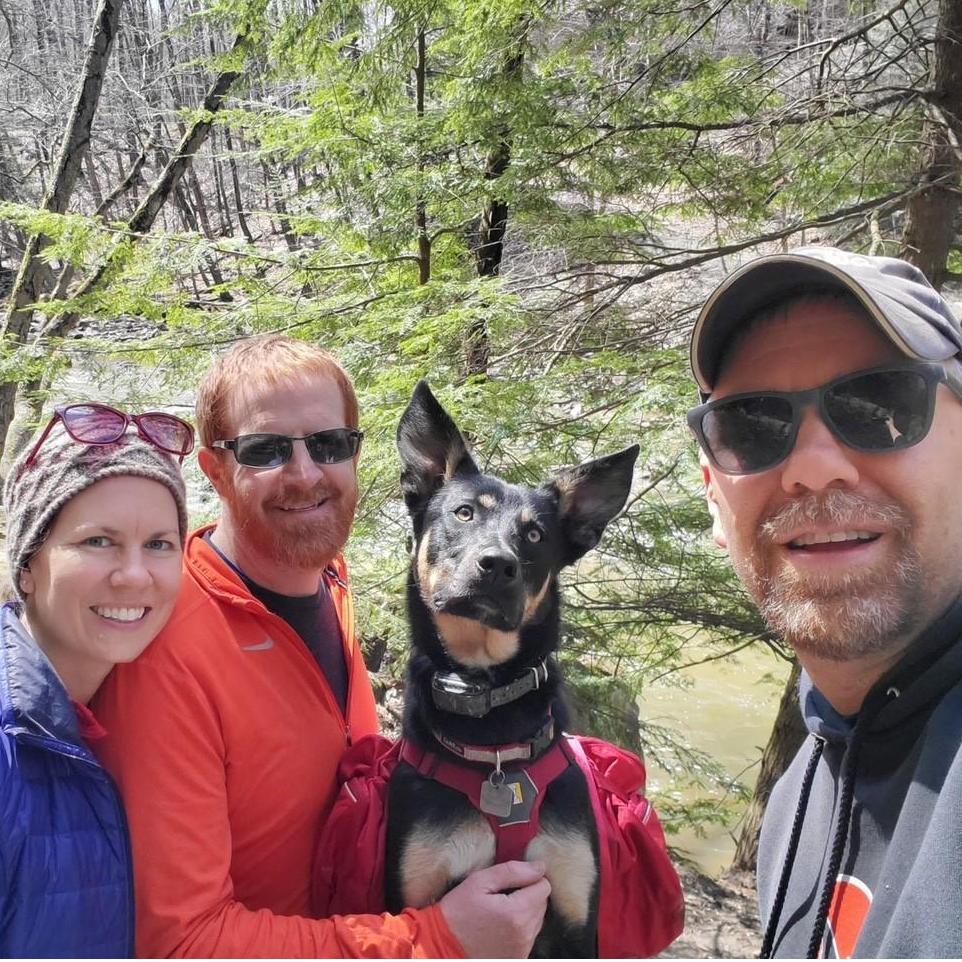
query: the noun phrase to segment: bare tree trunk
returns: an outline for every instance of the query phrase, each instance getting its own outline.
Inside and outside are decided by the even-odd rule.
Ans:
[[[99,208],[103,202],[103,195],[90,148],[88,144],[88,148],[85,152],[85,158],[86,178],[91,190],[95,205]]]
[[[282,188],[278,183],[279,177],[272,174],[266,161],[262,161],[262,166],[265,188],[268,198],[268,207],[273,207],[278,216],[279,227],[289,251],[294,252],[298,250],[298,244],[291,227],[287,206],[283,196]]]
[[[223,166],[220,161],[215,159],[213,163],[214,178],[218,209],[220,215],[219,234],[233,237],[235,232],[233,221],[230,210],[230,204],[228,198],[225,178],[223,172]]]
[[[158,212],[175,186],[180,180],[197,151],[205,140],[213,123],[214,117],[221,106],[231,85],[240,75],[240,70],[229,70],[219,74],[208,90],[199,113],[199,118],[185,134],[174,156],[165,168],[160,177],[132,217],[128,227],[133,233],[145,233],[151,227]],[[235,51],[244,46],[244,37],[238,37],[232,46]]]
[[[127,224],[128,235],[144,235],[149,231],[162,207],[179,184],[193,157],[208,135],[214,119],[230,87],[240,74],[240,70],[228,70],[218,75],[208,91],[198,118],[186,132],[177,149]],[[17,453],[16,445],[12,455],[7,456],[7,440],[14,414],[14,404],[18,387],[15,381],[0,384],[0,436],[3,440],[3,453],[6,461]],[[91,292],[102,282],[114,265],[117,251],[126,248],[126,243],[117,246],[78,289],[73,296],[81,297]],[[38,339],[44,338],[65,337],[75,326],[80,317],[74,311],[50,319],[38,334]],[[21,391],[28,397],[39,389],[41,381],[35,380],[21,386]],[[245,45],[244,38],[239,36],[232,47],[236,51]],[[18,435],[17,441],[22,443],[22,436]]]
[[[205,237],[209,239],[213,239],[213,234],[204,197],[202,188],[197,177],[193,163],[186,173],[186,178],[190,191],[193,196],[195,210]]]
[[[229,127],[224,127],[225,138],[228,154],[228,160],[237,215],[239,224],[244,235],[248,242],[253,244],[254,240],[247,222],[245,210],[234,153],[231,133]]]
[[[95,212],[96,216],[104,216],[113,204],[122,196],[139,182],[142,169],[154,144],[153,135],[145,144],[140,154],[128,173],[118,185],[102,201]]]
[[[65,213],[89,146],[90,132],[105,78],[107,62],[116,32],[121,5],[120,0],[101,0],[89,46],[81,80],[64,136],[51,185],[42,203],[42,209],[56,213]],[[39,255],[45,245],[45,239],[41,234],[32,237],[25,252],[10,300],[10,308],[0,333],[5,338],[12,336],[18,339],[32,319],[32,312],[23,310],[25,305],[37,301],[41,292],[35,289],[34,281],[39,264]]]
[[[41,195],[46,196],[48,192],[48,188],[46,178],[46,171],[49,166],[49,156],[44,144],[39,135],[34,135],[34,141],[36,148],[36,159],[37,169],[41,184]]]
[[[426,204],[423,196],[420,192],[423,185],[423,176],[425,168],[423,136],[423,130],[419,122],[418,138],[418,156],[417,167],[420,180],[415,215],[418,244],[419,283],[423,285],[429,282],[431,274],[431,241],[427,231],[427,217]],[[417,43],[417,59],[415,70],[416,110],[418,120],[423,123],[425,108],[426,74],[426,42],[424,26],[418,30]]]
[[[50,13],[45,7],[42,0],[33,0],[33,9],[35,20],[37,47],[38,51],[44,51],[54,46],[56,42],[56,31],[52,23]]]
[[[753,796],[742,824],[731,869],[755,872],[757,859],[759,835],[765,810],[773,787],[795,756],[805,737],[806,731],[798,701],[798,689],[800,674],[800,666],[795,662],[786,684],[771,735],[763,753],[758,778]]]
[[[194,233],[208,236],[208,232],[201,230],[202,224],[198,218],[198,212],[192,203],[188,194],[182,183],[175,188],[174,194],[176,205],[181,213],[185,229]],[[210,255],[204,255],[204,261],[211,277],[208,277],[203,268],[198,268],[204,287],[208,288],[214,284],[219,285],[224,285],[224,278],[215,260]],[[221,299],[225,299],[223,296],[227,292],[221,292]],[[226,299],[230,301],[229,294]]]
[[[234,229],[227,193],[222,161],[218,155],[219,151],[216,139],[216,130],[211,130],[210,141],[215,190],[220,223],[218,230],[220,235],[234,236]]]
[[[502,264],[509,209],[506,201],[493,197],[487,203],[478,220],[477,244],[474,251],[479,279],[498,276]],[[490,335],[482,311],[477,320],[472,323],[466,333],[464,345],[464,371],[466,378],[486,374],[490,359]],[[497,181],[510,165],[512,147],[511,132],[505,128],[498,146],[487,156],[484,180]],[[526,40],[526,26],[515,40],[516,49],[505,61],[502,68],[502,77],[510,82],[520,82],[522,78]]]
[[[920,179],[930,187],[910,199],[906,209],[907,219],[902,241],[902,256],[921,269],[938,290],[946,279],[948,253],[955,235],[955,224],[960,205],[960,175],[962,169],[962,10],[960,0],[940,0],[935,44],[934,91],[928,105],[928,114],[924,127]]]
[[[18,52],[21,42],[21,36],[19,30],[19,24],[17,19],[12,17],[2,2],[0,2],[0,14],[6,26],[9,46],[9,53],[11,58],[15,58]]]
[[[198,221],[196,215],[185,190],[182,185],[178,184],[174,190],[174,198],[176,206],[180,213],[184,229],[189,232],[200,233]]]
[[[65,213],[89,146],[91,126],[99,103],[111,49],[116,35],[122,0],[100,0],[78,90],[63,138],[51,185],[42,202],[42,209],[56,213]],[[9,310],[0,329],[0,338],[7,348],[24,343],[33,317],[33,310],[27,306],[38,301],[42,293],[39,278],[42,262],[40,255],[46,244],[46,237],[35,234],[28,242],[9,300]],[[5,427],[0,437],[5,436],[7,426],[12,418],[16,386],[15,381],[0,384],[0,423]]]

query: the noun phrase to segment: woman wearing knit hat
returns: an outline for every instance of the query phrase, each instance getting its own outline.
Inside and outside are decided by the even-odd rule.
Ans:
[[[176,461],[193,449],[193,430],[185,421],[160,413],[131,416],[97,403],[61,407],[30,451],[13,465],[4,485],[3,498],[7,524],[6,546],[15,600],[0,607],[0,945],[0,957],[126,957],[134,952],[132,875],[126,821],[117,789],[86,744],[103,732],[86,705],[115,663],[135,659],[163,627],[176,601],[187,522],[184,484]]]

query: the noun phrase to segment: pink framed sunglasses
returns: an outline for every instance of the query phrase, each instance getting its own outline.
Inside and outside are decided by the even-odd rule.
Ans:
[[[54,414],[23,464],[24,469],[32,463],[55,424],[60,421],[73,441],[86,444],[110,444],[119,440],[133,423],[141,438],[163,451],[179,458],[181,462],[194,448],[194,429],[189,423],[175,416],[160,412],[149,412],[133,416],[102,403],[90,402],[55,407]]]

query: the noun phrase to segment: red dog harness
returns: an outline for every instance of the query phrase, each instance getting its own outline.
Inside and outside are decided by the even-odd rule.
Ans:
[[[598,950],[600,957],[640,957],[658,954],[682,931],[684,915],[681,887],[666,850],[664,835],[654,810],[644,795],[645,771],[642,761],[630,752],[593,738],[566,735],[532,765],[512,766],[504,784],[518,771],[527,771],[540,788],[534,803],[543,797],[550,766],[577,764],[586,777],[599,839],[600,876]],[[378,735],[361,738],[344,755],[338,770],[342,789],[324,821],[314,866],[313,898],[316,917],[386,912],[384,874],[388,811],[388,787],[391,774],[402,757],[421,771],[438,763],[433,778],[449,763],[443,774],[460,780],[464,771],[473,782],[451,786],[480,802],[481,792],[489,777],[484,770],[465,769],[406,743],[392,742]],[[495,830],[501,846],[501,837],[516,830],[511,826],[500,826]],[[537,822],[529,818],[525,838],[537,832]],[[488,751],[483,746],[463,746]],[[537,819],[536,804],[531,811]]]
[[[421,774],[462,793],[489,822],[496,839],[496,863],[523,859],[527,845],[539,833],[540,811],[547,788],[574,760],[563,737],[533,762],[523,766],[511,765],[501,768],[500,757],[513,757],[511,750],[521,746],[461,746],[475,755],[495,756],[494,767],[490,773],[483,770],[447,760],[436,754],[424,750],[406,740],[401,742],[400,757]],[[494,804],[486,802],[493,786],[498,798],[507,797],[504,812],[493,811]]]

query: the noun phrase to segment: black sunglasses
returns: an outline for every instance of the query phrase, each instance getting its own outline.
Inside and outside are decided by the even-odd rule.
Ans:
[[[211,447],[232,450],[238,463],[254,468],[273,468],[287,463],[293,455],[293,442],[303,440],[313,461],[319,464],[333,464],[345,461],[355,456],[363,438],[363,431],[346,428],[335,428],[297,437],[265,433],[242,435],[233,439],[213,441]]]
[[[737,394],[697,406],[687,413],[688,423],[711,462],[724,474],[743,475],[770,470],[788,457],[795,445],[804,407],[816,403],[821,419],[838,439],[849,447],[862,452],[881,452],[905,449],[922,441],[932,425],[937,385],[947,379],[942,365],[909,361],[853,372],[811,390],[791,392],[757,392]]]

